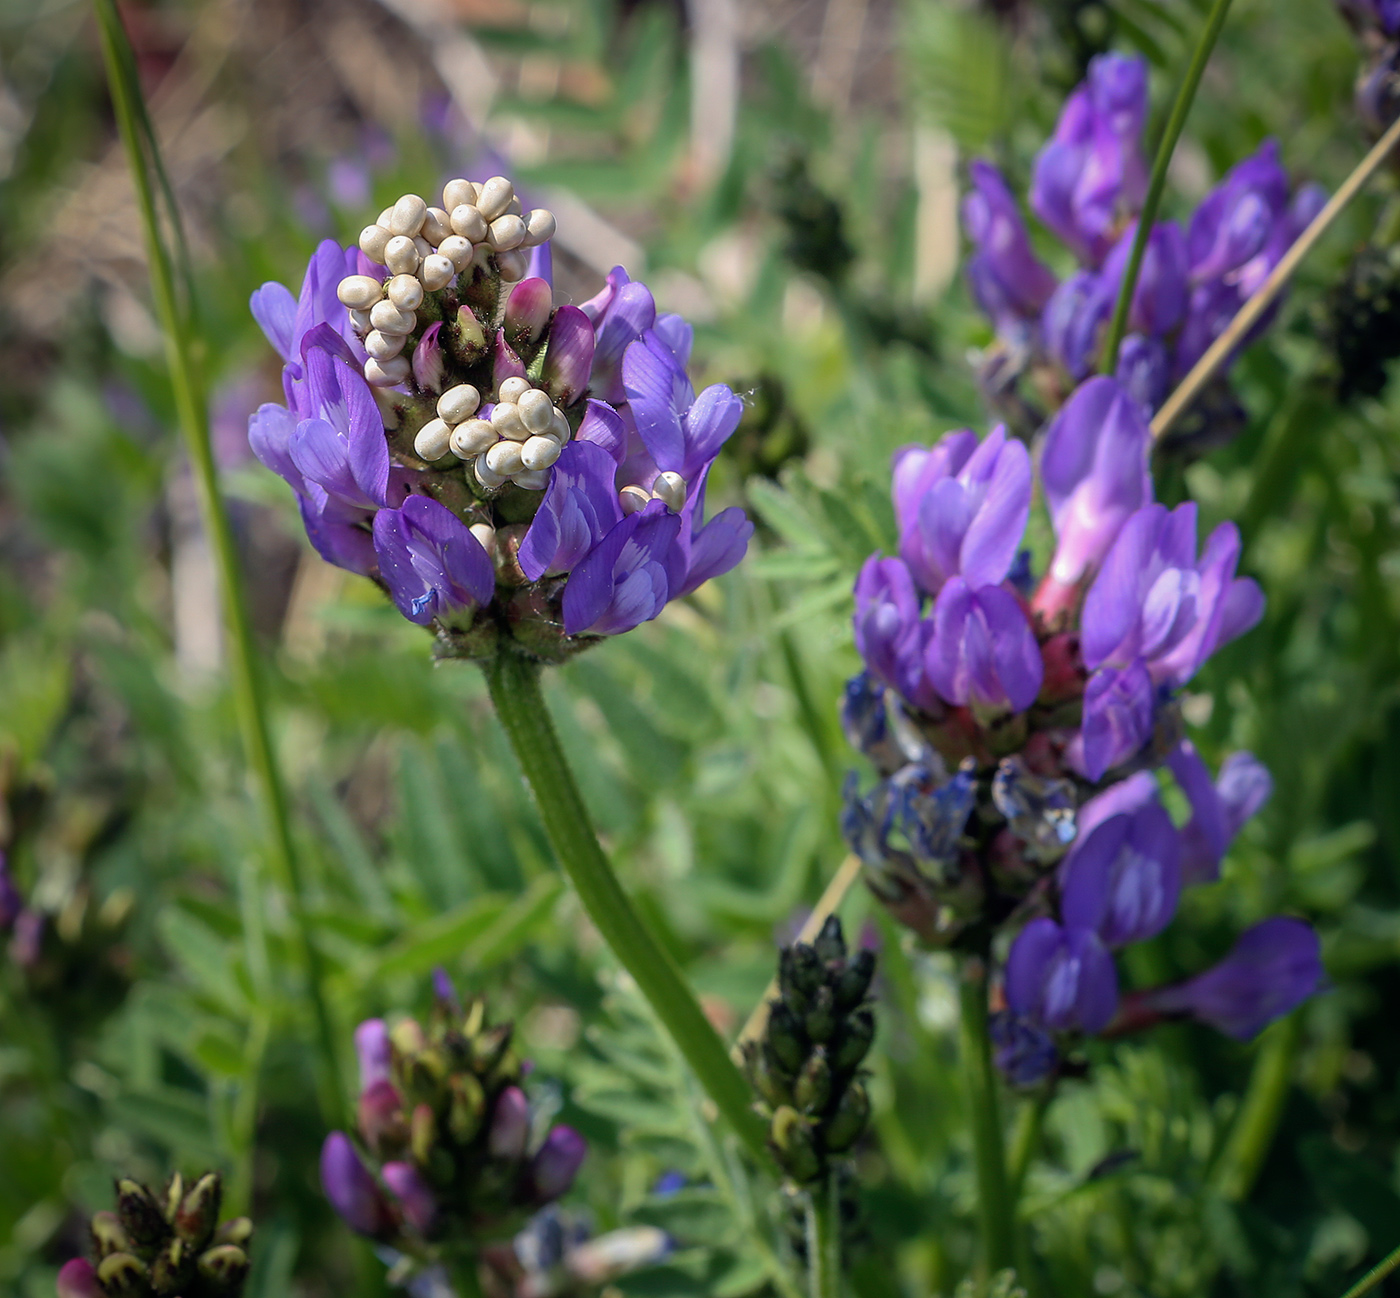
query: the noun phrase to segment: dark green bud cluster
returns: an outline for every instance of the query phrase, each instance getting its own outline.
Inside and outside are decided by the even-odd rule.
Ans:
[[[249,1269],[248,1246],[254,1229],[246,1216],[218,1223],[222,1191],[219,1173],[208,1172],[188,1187],[177,1172],[160,1195],[130,1178],[116,1181],[117,1211],[99,1211],[91,1221],[96,1283],[101,1293],[116,1298],[234,1298],[242,1293]]]
[[[867,997],[875,969],[874,953],[863,950],[848,958],[839,918],[830,917],[813,944],[798,943],[782,951],[779,966],[779,999],[770,1002],[768,1023],[760,1039],[745,1044],[745,1066],[769,1125],[769,1142],[783,1170],[798,1184],[810,1184],[828,1175],[830,1157],[850,1151],[867,1126],[871,1104],[859,1069],[875,1037],[875,1012]]]
[[[1328,295],[1322,307],[1321,330],[1334,355],[1338,396],[1344,402],[1356,396],[1378,397],[1387,383],[1388,363],[1400,354],[1400,269],[1392,252],[1368,246],[1357,253],[1341,282]]]

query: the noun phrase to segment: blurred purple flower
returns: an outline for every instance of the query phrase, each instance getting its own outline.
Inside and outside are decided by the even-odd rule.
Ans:
[[[491,1157],[501,1159],[517,1159],[523,1157],[528,1143],[530,1127],[529,1103],[523,1091],[518,1086],[510,1086],[502,1091],[496,1103],[489,1131],[488,1146]]]
[[[1249,1040],[1271,1022],[1283,1016],[1320,989],[1324,979],[1318,935],[1304,920],[1277,916],[1246,930],[1224,960],[1209,970],[1181,984],[1152,991],[1143,997],[1147,1004],[1162,1013],[1189,1014],[1237,1040]]]
[[[968,261],[968,275],[979,304],[1001,329],[1013,333],[1036,321],[1056,286],[1056,276],[1034,255],[1020,211],[1000,172],[991,164],[978,160],[970,165],[973,188],[963,201],[963,222],[977,250]]]
[[[1244,266],[1264,249],[1278,220],[1283,216],[1288,200],[1288,178],[1279,161],[1278,144],[1268,138],[1254,155],[1237,164],[1200,204],[1192,218],[1187,238],[1191,279],[1197,283],[1226,276]]]
[[[1218,879],[1220,863],[1241,826],[1261,808],[1272,792],[1272,778],[1264,766],[1249,752],[1232,753],[1222,764],[1217,782],[1212,780],[1210,772],[1189,740],[1184,740],[1167,756],[1168,765],[1192,807],[1192,818],[1182,829],[1184,881],[1191,884]]]
[[[531,1173],[535,1191],[539,1201],[550,1201],[567,1193],[586,1157],[588,1148],[586,1139],[573,1128],[566,1125],[558,1125],[552,1128],[532,1160]]]
[[[64,1264],[56,1278],[56,1298],[103,1298],[104,1291],[99,1284],[95,1270],[89,1262],[80,1258],[75,1258]]]
[[[1036,1085],[1050,1075],[1058,1065],[1059,1055],[1053,1039],[1042,1029],[1009,1011],[1001,1011],[991,1016],[989,1030],[994,1050],[994,1062],[1011,1085],[1027,1087]]]
[[[350,1140],[344,1133],[337,1131],[328,1135],[323,1145],[320,1162],[320,1173],[323,1190],[336,1213],[356,1232],[369,1237],[377,1237],[392,1228],[392,1213],[375,1179],[363,1163]]]
[[[1078,1030],[1092,1035],[1102,1030],[1112,1019],[1118,1004],[1117,977],[1111,954],[1092,930],[1063,928],[1049,917],[1040,917],[1027,924],[1012,944],[1006,967],[1006,998],[1013,1012],[1053,1031]]]
[[[1096,782],[1107,772],[1137,754],[1153,735],[1156,692],[1145,664],[1136,660],[1125,668],[1102,667],[1090,676],[1085,688],[1081,731],[1076,762],[1087,778]]]
[[[908,568],[902,560],[873,555],[864,563],[856,581],[854,627],[856,648],[874,676],[898,692],[915,707],[929,709],[936,706],[936,696],[925,674],[924,653],[933,630],[932,623],[923,618],[920,598]]]
[[[405,1219],[419,1234],[426,1234],[432,1227],[437,1217],[438,1205],[432,1190],[416,1167],[406,1162],[394,1161],[383,1164],[382,1175],[385,1183],[398,1201]]]
[[[1006,578],[1025,528],[1031,501],[1031,469],[1029,455],[1023,442],[1007,439],[1005,427],[998,425],[980,445],[967,429],[947,435],[931,450],[910,446],[896,453],[894,464],[895,492],[906,520],[900,531],[900,554],[921,588],[935,596],[950,577],[961,576],[973,587],[994,585]]]
[[[359,1064],[360,1086],[362,1092],[375,1084],[389,1079],[392,1053],[387,1027],[383,1019],[375,1018],[361,1022],[354,1031],[354,1042]]]
[[[1140,404],[1146,414],[1153,412],[1166,398],[1169,389],[1172,361],[1167,347],[1158,340],[1138,334],[1130,334],[1124,338],[1120,348],[1115,378],[1124,390]]]
[[[1141,771],[1091,800],[1079,811],[1079,835],[1059,869],[1062,919],[1068,928],[1093,930],[1110,949],[1145,940],[1161,931],[1175,914],[1181,886],[1181,839],[1170,818],[1158,800],[1154,777]]]
[[[1061,114],[1054,135],[1037,156],[1031,192],[1031,206],[1039,218],[1087,263],[1097,266],[1112,246],[1120,219],[1138,209],[1146,192],[1147,168],[1139,143],[1147,109],[1147,66],[1145,60],[1110,53],[1092,59],[1086,80],[1072,93]]]

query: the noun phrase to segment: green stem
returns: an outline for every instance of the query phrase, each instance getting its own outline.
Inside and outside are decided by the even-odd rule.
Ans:
[[[1369,1272],[1355,1285],[1344,1294],[1342,1298],[1359,1298],[1375,1289],[1380,1282],[1400,1267],[1400,1247],[1396,1247],[1385,1259]]]
[[[1147,193],[1143,204],[1129,258],[1104,344],[1101,372],[1110,375],[1116,372],[1119,349],[1125,332],[1133,296],[1145,250],[1160,204],[1172,155],[1180,136],[1206,66],[1223,26],[1232,0],[1215,0],[1193,54],[1164,131],[1154,162]]]
[[[219,489],[202,380],[192,347],[197,336],[187,260],[181,252],[178,268],[188,296],[182,305],[177,288],[177,264],[163,238],[152,180],[153,172],[166,199],[167,217],[179,248],[183,250],[179,219],[145,109],[131,46],[113,0],[94,0],[116,120],[127,155],[143,225],[155,307],[162,328],[171,386],[181,430],[196,481],[203,520],[216,560],[233,685],[244,745],[259,788],[271,836],[272,856],[287,895],[304,962],[308,993],[315,1019],[322,1066],[319,1080],[323,1113],[327,1120],[337,1120],[343,1106],[338,1054],[323,986],[324,972],[305,909],[301,873],[293,839],[285,791],[271,739],[254,638],[244,596],[236,546],[226,506]]]
[[[1025,1100],[1019,1111],[1008,1160],[1008,1192],[1014,1211],[1022,1193],[1026,1175],[1039,1145],[1046,1112],[1053,1095],[1048,1089]]]
[[[1244,1099],[1215,1172],[1213,1180],[1224,1198],[1238,1202],[1247,1198],[1259,1173],[1278,1126],[1291,1081],[1293,1066],[1301,1035],[1301,1018],[1296,1012],[1274,1026],[1261,1042]]]
[[[621,887],[598,842],[587,811],[548,714],[541,686],[539,665],[507,652],[484,667],[493,703],[535,798],[549,841],[589,915],[620,963],[631,975],[692,1069],[698,1081],[756,1159],[768,1161],[762,1123],[752,1111],[750,1090],[669,954],[647,929]]]
[[[840,1298],[842,1290],[842,1261],[838,1179],[834,1173],[808,1191],[806,1207],[806,1236],[810,1298]]]
[[[985,1261],[988,1276],[1013,1266],[1015,1258],[1012,1203],[1007,1180],[1005,1151],[998,1101],[998,1081],[992,1060],[988,1020],[987,960],[974,955],[963,959],[960,974],[960,1047],[970,1113],[978,1191],[978,1209]]]

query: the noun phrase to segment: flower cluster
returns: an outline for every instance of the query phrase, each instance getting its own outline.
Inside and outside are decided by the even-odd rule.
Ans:
[[[859,1070],[875,1036],[875,1013],[867,997],[876,966],[873,952],[862,949],[849,958],[839,919],[832,915],[812,945],[797,943],[782,950],[778,976],[779,998],[769,1003],[769,1016],[760,1039],[744,1043],[745,1066],[769,1124],[769,1142],[779,1166],[799,1186],[824,1181],[831,1169],[831,1157],[848,1152],[864,1131],[870,1114],[870,1101]]]
[[[882,776],[872,793],[849,787],[843,827],[878,896],[926,941],[986,952],[1001,928],[1020,928],[1007,957],[999,1055],[1009,1074],[1028,1082],[1055,1065],[1058,1034],[1100,1033],[1126,1018],[1191,1013],[1235,1035],[1248,1035],[1316,990],[1320,980],[1316,936],[1300,921],[1274,920],[1251,932],[1224,965],[1184,986],[1121,999],[1112,951],[1158,934],[1174,916],[1182,886],[1214,879],[1231,840],[1271,792],[1269,773],[1248,753],[1234,754],[1214,778],[1183,732],[1177,694],[1216,649],[1249,629],[1262,615],[1262,594],[1252,580],[1235,576],[1241,541],[1233,523],[1218,525],[1198,553],[1194,504],[1170,508],[1154,502],[1146,464],[1151,440],[1140,403],[1112,379],[1098,376],[1075,391],[1047,432],[1039,463],[1040,484],[1057,540],[1048,569],[1036,585],[1018,548],[1032,498],[1031,457],[999,428],[981,442],[969,431],[950,433],[931,449],[908,447],[894,457],[894,495],[900,555],[870,557],[856,584],[855,638],[868,669],[850,683],[842,714],[847,732]],[[1155,769],[1165,766],[1186,798],[1192,817],[1179,827],[1164,808]]]
[[[553,1125],[533,1109],[521,1085],[523,1068],[511,1049],[512,1025],[489,1025],[484,1002],[477,998],[463,1012],[446,980],[439,975],[433,1015],[428,1028],[407,1017],[390,1028],[379,1018],[361,1023],[355,1035],[361,1075],[358,1115],[359,1148],[345,1132],[331,1132],[322,1147],[321,1180],[330,1203],[352,1229],[387,1246],[399,1255],[398,1278],[444,1259],[454,1249],[470,1265],[483,1244],[511,1235],[531,1213],[567,1192],[586,1154],[585,1140],[569,1126]]]
[[[389,279],[386,297],[346,310],[382,291],[382,274],[365,252],[325,241],[313,256],[298,299],[280,284],[265,284],[252,297],[252,311],[282,359],[286,405],[265,404],[250,418],[249,439],[256,456],[294,488],[310,542],[327,561],[378,581],[409,620],[436,630],[442,656],[490,658],[509,640],[515,650],[544,660],[560,660],[598,637],[628,631],[738,563],[753,527],[737,507],[705,520],[706,484],[714,459],[739,422],[743,405],[728,387],[714,384],[697,395],[686,373],[693,333],[681,317],[658,313],[651,292],[617,267],[598,296],[578,306],[553,307],[548,242],[532,249],[531,276],[511,285],[521,247],[494,247],[488,237],[451,279]],[[410,194],[361,237],[377,252],[381,233],[441,219]],[[448,213],[496,211],[490,181]],[[374,361],[387,325],[406,328],[395,356]],[[530,213],[527,238],[547,239],[554,225]],[[520,220],[506,210],[490,227]],[[367,363],[392,366],[382,380]]]
[[[1036,255],[1017,203],[1003,176],[987,161],[971,164],[972,189],[964,202],[964,220],[976,250],[967,263],[972,292],[997,329],[1001,346],[985,374],[993,396],[1007,396],[1019,375],[1027,373],[1038,396],[1057,406],[1061,396],[1095,370],[1128,263],[1148,179],[1140,141],[1147,110],[1146,60],[1107,53],[1092,60],[1087,79],[1068,99],[1053,135],[1036,158],[1029,200],[1036,217],[1071,251],[1079,267],[1062,281]],[[1306,185],[1291,195],[1275,141],[1267,140],[1253,156],[1235,166],[1198,206],[1185,229],[1173,221],[1156,222],[1148,236],[1117,365],[1117,379],[1146,408],[1153,411],[1221,333],[1325,202],[1324,192]]]
[[[222,1186],[218,1172],[202,1175],[188,1191],[178,1172],[159,1196],[133,1180],[121,1179],[116,1182],[117,1210],[97,1212],[90,1223],[95,1265],[84,1259],[73,1259],[60,1270],[57,1281],[57,1298],[236,1298],[242,1293],[249,1269],[247,1251],[254,1227],[245,1216],[218,1223]]]

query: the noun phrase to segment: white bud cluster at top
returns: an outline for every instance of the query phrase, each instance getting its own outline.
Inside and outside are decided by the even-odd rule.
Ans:
[[[405,381],[411,364],[402,353],[417,324],[416,313],[426,294],[446,288],[458,275],[468,269],[480,248],[494,254],[501,279],[511,284],[524,278],[530,262],[526,250],[549,240],[556,230],[556,218],[542,207],[525,214],[509,178],[495,176],[479,184],[463,179],[450,180],[443,190],[443,207],[430,206],[417,194],[405,194],[360,233],[358,246],[368,259],[389,269],[391,277],[383,284],[370,275],[350,275],[339,282],[337,293],[368,353],[364,377],[374,386],[391,386]]]
[[[546,392],[522,377],[508,377],[501,382],[489,419],[474,417],[482,404],[480,393],[470,384],[460,384],[443,393],[436,404],[437,417],[423,426],[415,436],[415,452],[430,463],[451,454],[470,463],[470,471],[482,488],[495,489],[510,481],[528,490],[542,490],[548,485],[549,470],[572,435],[570,424]]]

